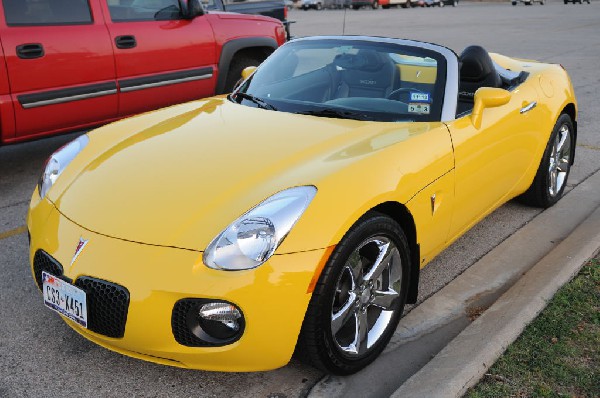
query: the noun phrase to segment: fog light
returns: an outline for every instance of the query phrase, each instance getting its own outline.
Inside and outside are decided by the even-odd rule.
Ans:
[[[200,318],[205,320],[219,322],[236,333],[240,328],[238,320],[241,316],[240,312],[234,305],[222,302],[212,302],[214,303],[203,304],[199,311]]]
[[[192,326],[192,331],[196,336],[205,341],[214,344],[227,344],[232,342],[239,338],[243,332],[244,326],[244,318],[240,309],[236,306],[228,302],[202,300],[205,302],[199,304],[196,308],[195,313],[195,321],[190,324],[188,320],[188,325]]]

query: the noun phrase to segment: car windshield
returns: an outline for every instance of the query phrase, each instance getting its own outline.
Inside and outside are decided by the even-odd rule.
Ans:
[[[255,73],[230,96],[230,100],[244,105],[279,111],[325,117],[378,121],[439,121],[441,117],[446,74],[446,59],[435,51],[420,47],[368,40],[357,40],[321,39],[292,41],[281,47],[266,60]]]

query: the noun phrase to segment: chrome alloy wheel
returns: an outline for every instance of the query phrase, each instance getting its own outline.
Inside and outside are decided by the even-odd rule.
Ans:
[[[562,189],[569,171],[570,166],[571,148],[571,133],[570,133],[568,124],[563,124],[559,130],[553,145],[551,152],[549,164],[548,183],[548,192],[551,197],[555,197]]]
[[[336,284],[331,313],[331,329],[333,340],[341,351],[350,356],[362,356],[377,343],[392,320],[396,307],[396,300],[399,300],[402,283],[402,261],[397,247],[389,238],[382,236],[374,236],[362,242],[351,254],[343,267]]]

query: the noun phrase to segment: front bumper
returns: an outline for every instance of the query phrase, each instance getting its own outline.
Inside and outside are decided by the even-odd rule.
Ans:
[[[209,269],[202,263],[202,252],[141,244],[108,237],[89,231],[66,218],[47,200],[38,200],[39,196],[35,191],[28,217],[28,227],[31,235],[30,262],[33,271],[33,259],[39,250],[45,251],[62,265],[64,275],[75,283],[82,277],[96,278],[123,286],[129,291],[129,301],[123,338],[111,338],[84,328],[65,318],[66,323],[83,336],[100,345],[123,354],[157,363],[189,368],[224,371],[253,371],[273,369],[287,364],[293,352],[311,294],[306,292],[325,250],[316,250],[291,254],[273,256],[268,262],[253,270],[231,272]],[[187,298],[205,298],[229,301],[241,308],[245,317],[245,330],[240,339],[228,345],[215,347],[190,347],[179,344],[173,334],[171,322],[174,305],[178,300]],[[90,242],[71,265],[77,245],[82,237]]]

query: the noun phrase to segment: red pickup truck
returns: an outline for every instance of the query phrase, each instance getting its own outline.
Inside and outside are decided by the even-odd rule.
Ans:
[[[86,128],[137,113],[173,104],[229,91],[245,66],[256,65],[285,41],[286,33],[282,22],[268,17],[205,11],[199,0],[2,0],[0,10],[0,55],[5,61],[0,63],[0,145]]]

